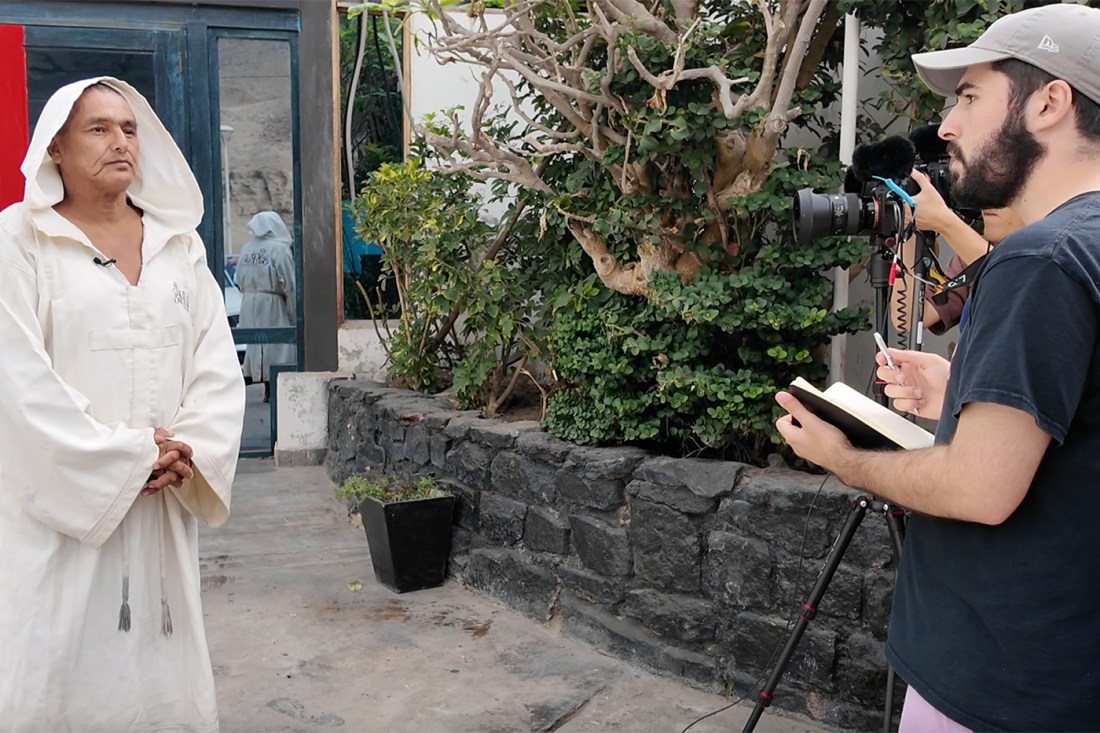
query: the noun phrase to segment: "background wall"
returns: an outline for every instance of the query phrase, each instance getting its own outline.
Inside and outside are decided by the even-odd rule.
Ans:
[[[465,108],[457,114],[469,132],[469,110],[476,100],[480,83],[480,69],[459,63],[439,64],[427,51],[428,36],[432,31],[431,22],[421,14],[415,14],[410,19],[410,34],[417,39],[417,43],[409,44],[409,101],[413,119],[419,123],[430,113],[436,113],[456,106]],[[511,109],[511,98],[507,87],[498,82],[494,86],[491,96],[492,106]],[[497,222],[503,213],[505,207],[497,205],[483,208],[482,213],[486,221]],[[471,28],[475,22],[465,11],[448,11],[453,19]],[[500,14],[487,9],[485,16],[490,26]],[[479,184],[479,188],[484,191],[486,187]]]

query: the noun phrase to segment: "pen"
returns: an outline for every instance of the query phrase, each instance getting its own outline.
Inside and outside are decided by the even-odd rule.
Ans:
[[[896,373],[899,373],[899,369],[888,352],[886,343],[880,333],[874,331],[873,336],[879,350],[885,358],[886,364],[890,369]]]

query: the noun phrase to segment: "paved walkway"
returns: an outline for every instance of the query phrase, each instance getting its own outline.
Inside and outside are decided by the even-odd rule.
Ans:
[[[449,580],[442,588],[398,595],[375,583],[363,532],[348,523],[342,503],[332,497],[332,486],[321,468],[275,468],[271,461],[242,460],[233,494],[233,517],[224,528],[202,531],[200,541],[206,623],[218,691],[223,733],[255,731],[406,731],[410,732],[625,731],[677,733],[704,714],[727,705],[725,699],[640,670],[565,637]],[[741,730],[751,705],[743,704],[692,726],[692,733]],[[757,726],[758,731],[829,731],[813,721],[768,711]]]

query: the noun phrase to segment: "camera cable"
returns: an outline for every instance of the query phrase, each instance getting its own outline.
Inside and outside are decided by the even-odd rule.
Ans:
[[[896,287],[900,304],[898,308],[895,329],[900,343],[904,343],[909,331],[910,312],[911,307],[908,303],[909,291],[908,282],[903,273],[899,273],[898,266],[896,260],[891,269],[890,287]],[[898,282],[897,278],[898,274],[903,274]]]

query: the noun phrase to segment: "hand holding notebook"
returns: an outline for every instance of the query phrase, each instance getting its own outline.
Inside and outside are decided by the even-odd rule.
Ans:
[[[841,430],[854,447],[869,449],[914,449],[930,447],[933,443],[934,435],[839,381],[822,391],[800,377],[791,382],[790,392],[813,414]]]

